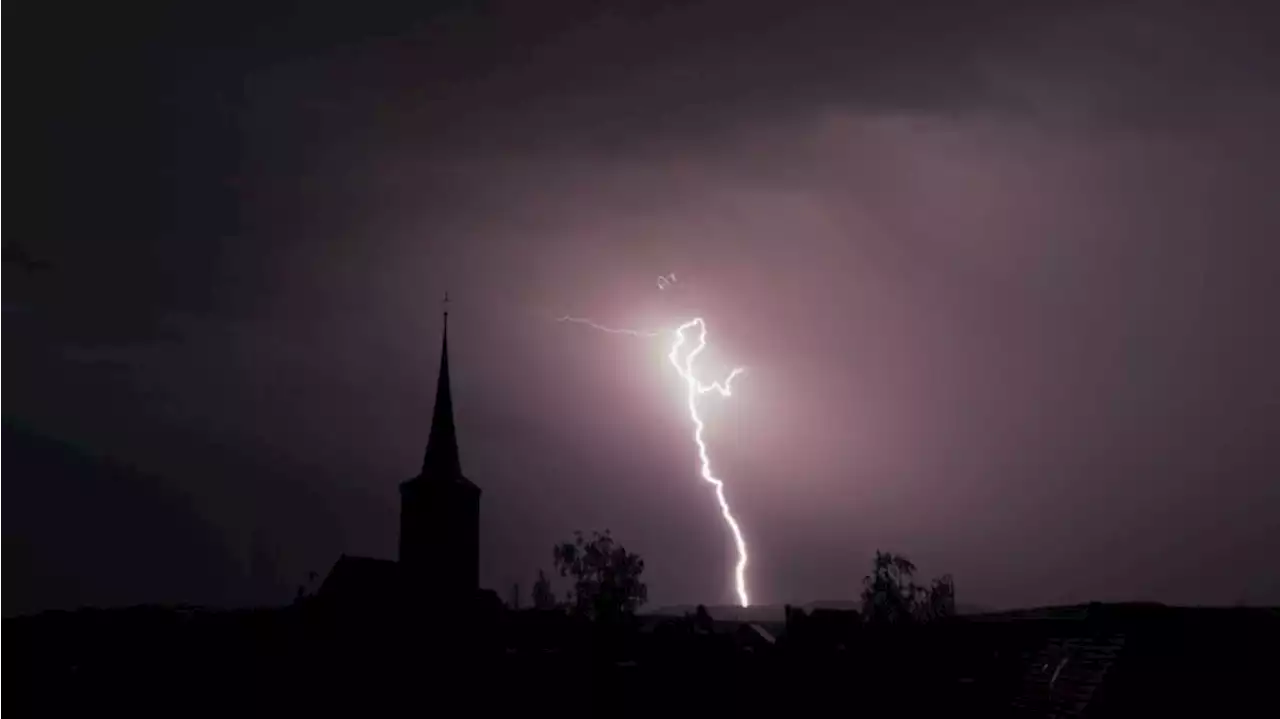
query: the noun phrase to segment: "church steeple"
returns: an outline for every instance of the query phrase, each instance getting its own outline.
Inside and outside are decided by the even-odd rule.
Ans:
[[[449,373],[447,337],[448,324],[447,293],[444,300],[443,325],[441,352],[435,402],[429,436],[423,460],[422,474],[448,480],[462,479],[462,475],[453,412]]]
[[[453,412],[448,361],[447,326],[447,295],[440,363],[432,422],[421,470],[418,475],[400,484],[401,502],[399,561],[411,584],[435,598],[455,601],[472,599],[478,586],[479,570],[479,506],[481,489],[462,475]]]

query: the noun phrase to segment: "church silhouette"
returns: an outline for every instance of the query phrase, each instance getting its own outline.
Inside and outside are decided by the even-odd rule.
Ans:
[[[414,608],[461,609],[474,605],[480,598],[496,599],[496,593],[479,589],[479,509],[481,489],[462,474],[450,384],[448,356],[448,310],[443,313],[442,343],[435,402],[427,444],[419,473],[400,484],[401,507],[398,552],[398,561],[346,555],[340,557],[320,587],[317,597],[327,604],[354,610],[392,608],[410,603]]]

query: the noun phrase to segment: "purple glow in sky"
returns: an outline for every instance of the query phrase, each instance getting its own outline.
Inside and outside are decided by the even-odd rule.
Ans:
[[[482,487],[482,583],[502,593],[550,565],[550,546],[578,529],[606,528],[645,559],[652,604],[735,602],[733,536],[691,465],[691,429],[666,342],[574,332],[552,320],[572,312],[616,326],[668,331],[693,316],[707,319],[714,340],[697,360],[703,382],[748,361],[751,390],[698,405],[715,467],[750,543],[751,604],[854,598],[876,548],[907,554],[925,575],[954,574],[960,603],[999,607],[1135,598],[1187,603],[1279,603],[1280,428],[1280,255],[1279,65],[1269,4],[1180,1],[759,3],[499,3],[332,9],[316,3],[285,13],[232,3],[158,16],[127,8],[90,9],[73,28],[51,10],[32,11],[30,36],[62,39],[23,52],[42,73],[20,86],[13,242],[49,266],[40,272],[5,262],[6,422],[124,461],[154,478],[120,487],[74,487],[7,474],[6,556],[15,593],[5,612],[86,602],[287,600],[310,569],[324,573],[340,553],[395,556],[396,485],[416,470],[429,427],[439,333],[436,298],[451,290],[451,373],[464,472]],[[104,510],[71,514],[68,495]],[[171,526],[180,505],[198,519]]]

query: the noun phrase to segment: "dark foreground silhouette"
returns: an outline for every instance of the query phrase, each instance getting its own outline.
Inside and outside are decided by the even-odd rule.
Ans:
[[[1192,609],[1147,605],[1092,605],[955,618],[918,625],[877,627],[858,620],[857,612],[792,610],[781,626],[716,621],[704,612],[684,618],[635,617],[606,624],[574,619],[558,611],[505,609],[490,592],[464,609],[342,606],[315,597],[281,609],[223,612],[175,608],[61,611],[6,620],[5,686],[16,716],[112,711],[174,715],[234,712],[238,715],[291,715],[302,711],[453,714],[500,709],[529,712],[626,715],[700,711],[724,713],[889,711],[910,716],[942,711],[988,716],[1103,716],[1218,715],[1266,706],[1277,663],[1280,611],[1272,609]]]

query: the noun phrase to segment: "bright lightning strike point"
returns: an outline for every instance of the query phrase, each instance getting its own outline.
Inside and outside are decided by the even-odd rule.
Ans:
[[[733,369],[723,381],[706,384],[699,381],[694,370],[694,362],[706,347],[707,325],[700,316],[684,323],[674,331],[675,338],[668,355],[669,361],[686,384],[686,404],[694,429],[693,438],[698,452],[700,477],[713,486],[723,519],[733,535],[738,556],[735,568],[735,588],[741,607],[749,607],[749,596],[746,584],[746,572],[749,556],[745,538],[726,498],[724,482],[713,474],[708,447],[703,438],[705,424],[698,413],[698,397],[713,391],[724,397],[732,396],[732,381],[745,371],[740,367]],[[609,327],[581,317],[561,316],[558,321],[585,325],[600,332],[644,338],[658,337],[666,333],[653,331]],[[680,352],[687,342],[686,331],[697,327],[697,345],[687,352],[681,361]]]

